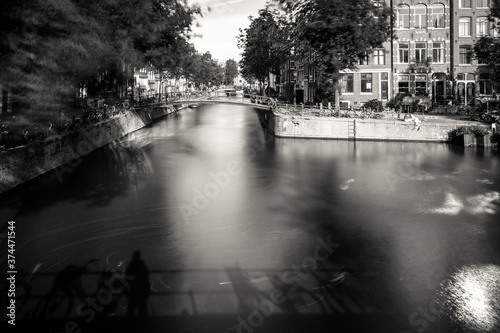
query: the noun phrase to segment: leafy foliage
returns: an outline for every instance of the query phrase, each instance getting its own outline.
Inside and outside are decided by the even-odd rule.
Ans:
[[[259,11],[259,16],[255,18],[250,17],[251,23],[249,27],[244,30],[240,29],[240,34],[238,37],[238,47],[243,49],[242,57],[240,64],[242,75],[248,80],[256,79],[262,83],[269,78],[269,73],[279,74],[280,65],[287,60],[291,49],[288,36],[288,26],[284,17],[280,16],[276,10],[272,10],[270,6],[266,6],[266,8]]]
[[[389,100],[386,104],[387,107],[394,109],[398,108],[400,104],[405,96],[409,96],[405,93],[403,93],[399,92]]]
[[[392,12],[388,6],[384,4],[377,6],[370,0],[277,0],[292,20],[293,28],[290,35],[293,41],[295,52],[300,55],[310,54],[313,61],[323,75],[334,80],[335,92],[338,93],[338,81],[341,77],[339,72],[346,69],[355,69],[359,61],[374,48],[379,47],[392,35],[390,20]],[[336,110],[339,106],[339,98],[336,98]]]
[[[199,85],[208,86],[212,85],[217,86],[221,84],[224,79],[224,68],[218,64],[217,60],[212,58],[212,55],[208,52],[201,54],[194,52],[191,56],[187,57],[183,61],[185,69],[183,75],[190,80],[195,82]]]
[[[474,46],[474,50],[475,56],[481,63],[490,64],[492,67],[494,78],[499,81],[500,77],[500,39],[497,37],[484,36],[479,39]]]
[[[471,129],[472,133],[473,133],[477,136],[485,136],[491,134],[491,132],[489,128],[485,126],[481,126],[475,125],[477,126],[472,126]]]
[[[324,72],[333,74],[345,69],[355,69],[358,62],[367,53],[376,47],[380,47],[391,36],[391,30],[389,22],[392,12],[387,6],[377,7],[371,0],[354,0],[350,1],[336,0],[282,0],[294,14],[294,26],[293,35],[297,52],[315,52],[317,63],[322,66]]]
[[[368,101],[362,105],[366,108],[371,109],[377,111],[384,109],[381,101],[377,99],[373,99]]]
[[[500,38],[498,37],[484,36],[479,39],[474,46],[474,53],[476,58],[478,59],[480,63],[490,64],[492,67],[493,75],[496,80],[500,80]],[[500,19],[500,0],[491,0],[490,3],[490,11],[489,20],[494,21]],[[496,31],[500,33],[500,27],[497,22],[495,27]]]
[[[234,79],[238,76],[238,65],[236,61],[232,59],[228,59],[225,64],[224,75],[224,80],[227,84],[232,83]]]
[[[0,73],[0,81],[5,89],[11,92],[13,100],[19,108],[37,110],[66,105],[74,96],[80,82],[89,82],[89,90],[98,91],[104,87],[111,87],[131,79],[133,67],[151,63],[159,68],[174,71],[179,70],[180,53],[187,49],[191,23],[195,14],[199,13],[199,7],[189,7],[186,0],[29,0],[25,1],[4,0],[0,1],[0,59],[4,68]]]
[[[314,102],[317,103],[321,103],[326,102],[325,106],[328,102],[332,103],[335,101],[335,97],[334,86],[331,84],[327,82],[321,82],[316,89],[315,98]]]

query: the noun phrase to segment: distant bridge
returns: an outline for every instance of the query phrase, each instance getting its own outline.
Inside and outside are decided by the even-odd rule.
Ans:
[[[269,110],[270,106],[267,99],[260,97],[253,98],[255,102],[253,102],[247,97],[236,96],[226,97],[215,96],[211,97],[204,96],[198,97],[192,96],[185,96],[181,98],[170,98],[166,101],[155,101],[142,105],[143,106],[160,106],[182,104],[192,105],[199,104],[221,104],[225,105],[246,106],[254,108]]]
[[[176,101],[169,102],[163,103],[168,105],[177,104],[186,104],[190,105],[199,104],[219,104],[228,105],[247,106],[255,108],[269,110],[271,105],[265,104],[252,103],[249,99],[244,100],[240,99],[235,99],[231,100],[229,97],[228,99],[195,99],[180,101]]]

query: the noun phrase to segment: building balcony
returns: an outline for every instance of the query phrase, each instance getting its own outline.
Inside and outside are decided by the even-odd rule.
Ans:
[[[429,67],[429,66],[432,62],[432,58],[430,57],[429,57],[422,59],[423,58],[418,59],[412,58],[410,60],[410,66],[413,67],[420,68],[425,67]]]
[[[428,28],[426,27],[415,27],[415,33],[419,34],[420,33],[426,33],[428,32]]]

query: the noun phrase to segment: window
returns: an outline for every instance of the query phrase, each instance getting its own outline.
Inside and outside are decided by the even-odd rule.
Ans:
[[[469,45],[461,45],[459,48],[459,64],[471,64],[472,62],[472,57],[471,46]]]
[[[426,48],[426,43],[424,42],[417,42],[415,45],[415,59],[416,63],[424,63],[427,61]]]
[[[377,65],[383,65],[385,64],[385,60],[384,53],[385,53],[383,49],[377,49],[379,50],[374,50],[373,58],[374,60],[374,64]]]
[[[425,96],[427,93],[427,76],[425,75],[415,75],[415,95],[418,96]]]
[[[493,87],[491,79],[490,74],[486,73],[482,73],[480,74],[479,75],[479,93],[482,95],[491,95],[492,93],[492,87]]]
[[[415,28],[418,29],[423,29],[427,28],[427,7],[424,5],[416,5],[414,11]]]
[[[461,0],[459,1],[460,5],[460,8],[471,8],[471,0]]]
[[[485,36],[489,35],[489,29],[488,27],[489,23],[487,17],[478,17],[476,23],[476,34],[479,38],[481,36]]]
[[[459,19],[459,35],[460,37],[467,36],[471,36],[471,18],[469,17],[463,17]]]
[[[368,57],[366,53],[365,53],[359,56],[359,65],[368,65]]]
[[[382,100],[387,100],[389,96],[389,76],[387,72],[382,72],[381,74],[380,81],[380,85],[381,85],[380,89],[381,95],[380,95]]]
[[[432,26],[435,28],[444,28],[445,26],[445,9],[444,5],[439,4],[432,6]]]
[[[485,8],[489,7],[489,1],[487,0],[477,0],[477,2],[476,7],[479,8]]]
[[[398,80],[398,89],[399,93],[408,94],[409,94],[409,75],[399,75]]]
[[[372,74],[370,73],[362,73],[361,76],[361,92],[364,93],[371,93],[372,91]]]
[[[399,63],[409,63],[409,44],[407,43],[399,43]]]
[[[403,5],[398,8],[398,26],[399,28],[408,29],[410,28],[410,13],[409,6],[405,6]]]
[[[308,80],[312,82],[315,82],[316,80],[316,72],[313,67],[309,67],[308,70],[307,74],[308,76]]]
[[[434,42],[433,44],[432,57],[432,61],[435,63],[444,63],[444,47],[442,42]]]
[[[343,77],[342,93],[353,93],[354,91],[354,74],[346,74]]]

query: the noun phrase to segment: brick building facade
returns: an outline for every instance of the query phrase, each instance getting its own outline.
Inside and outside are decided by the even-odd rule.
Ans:
[[[393,97],[400,93],[423,99],[434,105],[445,104],[452,100],[457,104],[468,105],[477,105],[496,96],[497,84],[491,80],[490,67],[486,64],[478,64],[473,55],[473,46],[481,36],[495,34],[493,23],[488,21],[489,7],[489,0],[384,0],[393,9],[394,17],[391,23],[394,34],[381,48],[375,50],[360,61],[356,71],[343,71],[344,76],[340,83],[341,87],[341,107],[358,106],[372,99],[377,99],[385,103]],[[317,76],[309,61],[305,58],[304,61],[297,60],[298,68],[294,88],[304,102],[313,102],[315,83]]]
[[[454,80],[454,94],[457,102],[461,104],[470,105],[478,104],[478,100],[483,102],[487,100],[492,99],[497,89],[491,79],[490,69],[487,64],[480,64],[473,56],[472,50],[474,45],[480,37],[489,35],[494,33],[493,24],[488,21],[489,9],[489,0],[459,0],[457,1],[452,1],[451,11],[453,24],[452,63],[452,71]]]

